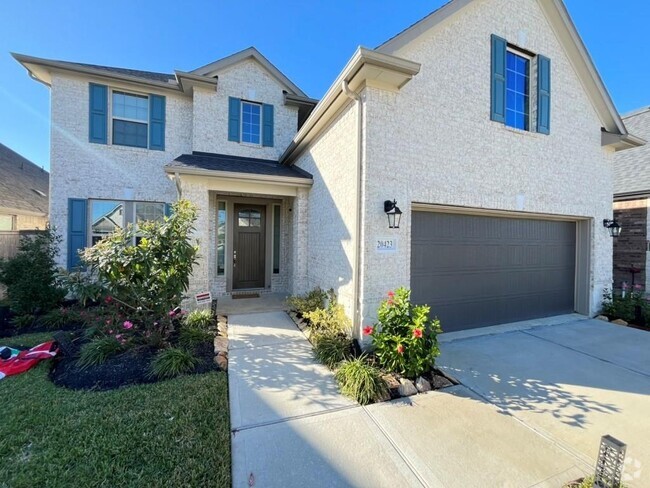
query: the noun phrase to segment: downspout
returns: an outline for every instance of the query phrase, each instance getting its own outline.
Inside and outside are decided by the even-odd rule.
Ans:
[[[361,238],[362,228],[363,202],[362,194],[363,186],[362,182],[363,178],[362,168],[363,150],[363,102],[361,96],[349,88],[347,81],[343,80],[341,85],[343,93],[349,98],[355,101],[357,105],[357,193],[358,201],[356,215],[356,242],[354,254],[354,268],[353,277],[354,281],[353,294],[354,311],[353,316],[353,333],[360,330],[361,314],[361,305],[360,301],[361,289],[361,271],[360,267],[361,257]]]
[[[180,200],[182,199],[182,190],[180,178],[180,175],[177,171],[174,176],[175,186],[176,184],[177,195],[177,199]]]

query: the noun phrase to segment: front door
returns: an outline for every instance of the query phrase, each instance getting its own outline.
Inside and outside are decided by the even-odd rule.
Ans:
[[[265,287],[265,207],[257,205],[235,204],[234,209],[235,216],[234,223],[233,266],[233,289],[261,288]]]

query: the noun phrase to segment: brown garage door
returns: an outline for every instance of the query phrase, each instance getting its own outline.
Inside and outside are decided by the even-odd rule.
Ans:
[[[415,211],[413,215],[412,224],[411,280],[412,298],[415,303],[431,305],[431,313],[441,320],[443,330],[449,332],[574,312],[576,224],[572,222],[451,214]]]

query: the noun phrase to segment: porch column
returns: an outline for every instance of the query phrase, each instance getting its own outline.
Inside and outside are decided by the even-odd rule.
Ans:
[[[195,230],[192,237],[193,240],[198,240],[199,250],[199,254],[190,279],[188,294],[192,301],[194,294],[210,290],[209,275],[210,245],[210,194],[206,186],[193,182],[190,184],[184,182],[183,189],[183,198],[187,199],[197,206],[197,219],[195,223]]]
[[[291,278],[289,286],[292,294],[301,294],[306,292],[308,287],[307,276],[308,230],[308,189],[304,188],[298,188],[296,196],[293,201],[292,212],[292,269]]]

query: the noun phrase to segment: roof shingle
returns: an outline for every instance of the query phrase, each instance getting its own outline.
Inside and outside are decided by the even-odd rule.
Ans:
[[[615,153],[614,160],[614,195],[628,193],[650,192],[650,144]],[[650,108],[646,108],[623,118],[625,124],[629,132],[646,140],[650,140]]]
[[[0,207],[8,208],[40,213],[47,215],[48,211],[49,173],[4,145],[0,143]]]

